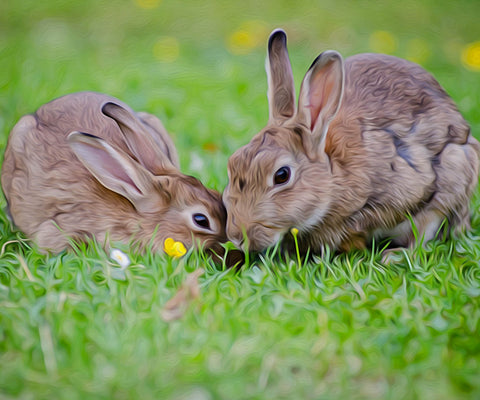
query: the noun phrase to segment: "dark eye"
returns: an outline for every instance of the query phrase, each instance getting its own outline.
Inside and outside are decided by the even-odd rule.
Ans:
[[[194,223],[200,227],[208,229],[210,229],[210,224],[208,219],[205,215],[200,213],[195,213],[197,214],[193,214],[193,219]]]
[[[289,167],[285,166],[283,166],[276,171],[274,177],[274,181],[275,185],[279,185],[287,183],[290,178],[291,172]]]

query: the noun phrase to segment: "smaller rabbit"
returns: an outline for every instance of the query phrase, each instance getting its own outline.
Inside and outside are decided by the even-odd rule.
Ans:
[[[129,107],[113,97],[91,92],[82,92],[67,95],[44,105],[34,114],[22,117],[11,132],[5,153],[1,177],[2,186],[14,224],[44,250],[57,253],[68,247],[72,241],[82,241],[93,236],[101,243],[107,241],[128,243],[132,240],[143,248],[151,245],[153,251],[162,250],[165,239],[172,238],[188,247],[199,243],[217,254],[224,255],[220,243],[226,241],[225,227],[226,213],[220,194],[203,186],[196,178],[182,174],[179,170],[178,155],[171,139],[158,118],[146,113],[135,113]]]
[[[227,236],[239,246],[254,251],[260,251],[282,240],[286,250],[293,248],[293,235],[289,234],[291,228],[298,228],[298,239],[301,251],[321,252],[326,244],[336,251],[363,248],[374,238],[391,238],[394,246],[411,246],[416,243],[411,221],[415,224],[419,237],[427,241],[435,237],[445,220],[447,230],[461,231],[469,227],[469,200],[478,181],[480,145],[470,133],[470,128],[451,99],[432,76],[416,64],[390,56],[378,54],[359,54],[344,60],[336,51],[326,51],[317,57],[303,79],[297,108],[295,104],[295,90],[284,30],[276,30],[270,35],[267,62],[269,113],[269,124],[247,144],[232,155],[228,163],[229,182],[223,196],[228,215]]]

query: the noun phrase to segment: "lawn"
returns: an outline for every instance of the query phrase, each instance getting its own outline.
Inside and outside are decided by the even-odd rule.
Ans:
[[[214,265],[200,253],[192,252],[177,260],[161,254],[137,254],[122,246],[132,262],[122,270],[96,242],[59,255],[42,256],[22,234],[13,231],[4,214],[0,212],[0,399],[173,399],[190,400],[239,399],[480,399],[480,198],[478,189],[472,202],[472,230],[464,236],[403,253],[389,265],[383,263],[380,248],[337,255],[328,253],[305,262],[279,256],[273,249],[237,271]],[[113,94],[136,109],[159,115],[178,147],[183,171],[201,179],[208,186],[222,191],[227,181],[226,159],[266,123],[268,113],[264,64],[267,36],[275,27],[283,27],[289,35],[289,48],[297,87],[311,62],[323,49],[334,48],[346,56],[365,51],[385,52],[414,60],[432,72],[457,103],[476,137],[480,139],[480,1],[414,0],[373,2],[333,0],[296,2],[284,0],[255,2],[144,0],[109,1],[25,0],[0,2],[0,152],[4,150],[10,129],[23,114],[32,112],[44,103],[69,92],[91,90]]]

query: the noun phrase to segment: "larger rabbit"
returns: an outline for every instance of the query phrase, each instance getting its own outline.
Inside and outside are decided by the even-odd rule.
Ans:
[[[135,113],[126,105],[111,96],[89,92],[83,92],[64,96],[40,107],[36,113],[22,117],[12,130],[5,153],[2,169],[1,181],[11,217],[16,225],[46,251],[58,252],[68,247],[72,240],[79,242],[94,236],[100,243],[117,241],[127,243],[133,240],[142,247],[151,246],[153,250],[162,250],[165,238],[170,237],[189,247],[199,242],[206,247],[222,252],[219,243],[226,241],[225,229],[226,213],[219,193],[205,188],[198,179],[180,173],[177,153],[172,141],[158,118],[146,113]]]
[[[228,214],[227,235],[235,244],[254,251],[260,251],[282,240],[286,248],[291,248],[293,237],[289,233],[292,227],[299,229],[298,238],[302,251],[309,249],[318,253],[327,245],[336,250],[363,248],[372,238],[390,238],[396,246],[413,246],[416,238],[433,239],[446,219],[445,228],[456,232],[469,228],[469,201],[478,179],[480,145],[470,133],[470,128],[451,99],[432,76],[416,64],[390,56],[377,54],[360,54],[344,59],[336,51],[326,51],[317,57],[303,79],[296,109],[294,82],[287,50],[285,31],[277,30],[270,35],[267,61],[269,116],[268,125],[247,144],[232,155],[228,163],[229,182],[223,195]]]

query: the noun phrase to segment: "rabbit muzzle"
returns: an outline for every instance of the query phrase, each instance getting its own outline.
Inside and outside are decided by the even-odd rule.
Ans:
[[[282,230],[276,227],[263,224],[258,222],[242,224],[236,224],[234,219],[229,217],[227,223],[227,235],[230,241],[235,244],[236,247],[241,249],[245,252],[249,251],[252,252],[260,252],[271,246],[276,244],[283,236]]]

